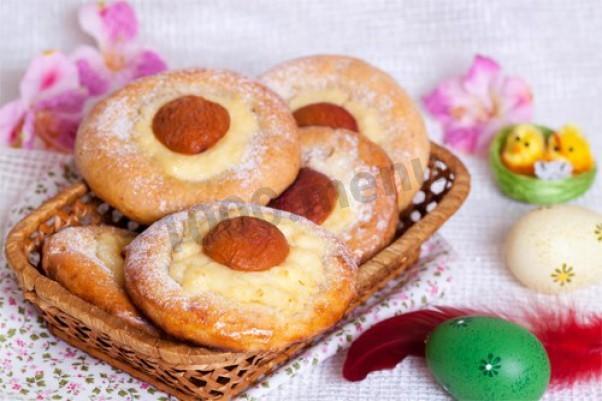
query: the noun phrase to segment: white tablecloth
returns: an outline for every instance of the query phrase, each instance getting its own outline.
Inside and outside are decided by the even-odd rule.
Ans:
[[[165,55],[172,67],[196,66],[225,67],[253,75],[284,59],[312,53],[343,53],[362,57],[390,72],[416,97],[425,93],[442,77],[464,71],[476,52],[492,56],[501,62],[507,71],[523,76],[534,88],[537,121],[556,127],[568,121],[580,124],[589,136],[598,160],[602,160],[602,3],[598,0],[477,1],[473,0],[396,2],[391,0],[355,1],[298,0],[294,1],[241,1],[146,0],[133,2],[138,10],[145,42],[153,45]],[[511,201],[501,196],[493,185],[485,159],[464,156],[473,177],[473,190],[465,206],[441,231],[460,255],[462,272],[447,298],[448,304],[497,308],[529,302],[537,297],[516,282],[503,266],[500,246],[512,222],[531,207]],[[80,1],[0,0],[0,103],[16,97],[19,78],[31,57],[38,52],[50,48],[69,50],[86,39],[76,26],[76,10]],[[422,361],[411,358],[391,371],[372,374],[364,382],[353,384],[342,381],[340,373],[343,355],[339,355],[270,394],[269,400],[444,400],[448,398],[432,381]],[[4,216],[17,194],[57,156],[47,155],[28,159],[19,157],[20,151],[0,149],[0,219]],[[546,400],[602,400],[602,386],[597,383],[546,394]],[[552,301],[562,303],[574,302],[585,310],[602,310],[602,298],[599,285]],[[588,194],[576,202],[602,212],[602,185],[599,178]],[[439,137],[438,127],[429,120],[429,127],[434,139]]]

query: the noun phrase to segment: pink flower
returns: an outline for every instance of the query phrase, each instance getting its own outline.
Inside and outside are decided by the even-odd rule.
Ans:
[[[423,98],[424,105],[431,115],[442,124],[444,132],[444,142],[449,145],[472,153],[484,149],[489,143],[493,135],[505,125],[523,122],[531,120],[533,109],[533,95],[527,83],[520,78],[504,76],[498,63],[487,57],[477,55],[470,69],[465,75],[449,79],[442,82],[430,93]]]
[[[166,64],[159,54],[143,47],[137,42],[138,30],[138,22],[135,12],[127,2],[123,1],[113,2],[94,2],[82,6],[79,13],[79,20],[81,28],[96,40],[98,49],[90,46],[83,46],[76,49],[72,56],[79,70],[80,83],[87,88],[92,96],[102,95],[108,91],[119,87],[135,79],[160,72],[167,68]]]
[[[427,280],[427,284],[429,288],[429,293],[432,295],[436,295],[439,291],[439,289],[436,283],[430,280]]]
[[[79,395],[81,385],[78,383],[68,383],[66,387],[66,392],[69,394]]]
[[[64,353],[65,358],[66,358],[70,359],[75,357],[76,355],[77,357],[77,351],[74,350],[76,349],[71,348],[67,348]]]
[[[81,8],[79,16],[82,29],[94,37],[99,49],[89,46],[80,47],[69,57],[59,52],[49,52],[33,59],[21,83],[19,99],[8,103],[0,109],[0,145],[27,148],[44,148],[69,153],[73,147],[78,126],[85,112],[98,97],[135,79],[162,71],[167,67],[159,54],[140,46],[136,40],[138,32],[138,21],[132,8],[124,0],[108,3],[101,2],[85,5]]]
[[[20,89],[20,98],[5,105],[0,109],[0,145],[29,148],[44,147],[61,151],[69,151],[72,147],[76,131],[88,92],[79,85],[77,70],[76,66],[63,54],[59,52],[47,52],[33,59],[21,82]]]
[[[410,299],[410,297],[406,294],[408,293],[402,292],[398,294],[398,298],[402,301],[405,301]]]

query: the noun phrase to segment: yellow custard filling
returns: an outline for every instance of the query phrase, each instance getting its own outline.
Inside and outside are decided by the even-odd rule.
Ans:
[[[330,231],[334,233],[340,233],[346,230],[355,223],[355,215],[350,205],[344,201],[339,197],[336,202],[334,208],[331,213],[324,222],[322,222],[321,226]]]
[[[158,98],[146,104],[140,111],[140,118],[134,128],[134,139],[142,151],[161,167],[166,174],[181,180],[196,182],[202,181],[212,178],[241,163],[253,137],[259,130],[259,124],[256,116],[253,112],[251,105],[247,104],[241,97],[236,95],[216,94],[209,93],[201,88],[188,88],[179,93]],[[196,155],[185,155],[172,151],[157,140],[152,129],[153,118],[159,109],[167,102],[186,95],[197,95],[222,106],[228,111],[230,118],[230,126],[227,132],[214,146]]]
[[[185,294],[192,297],[208,293],[218,294],[225,298],[239,304],[267,306],[277,311],[291,314],[303,311],[307,303],[318,291],[325,278],[325,274],[322,258],[326,252],[324,240],[304,227],[287,220],[282,220],[274,223],[286,237],[290,248],[289,254],[283,263],[264,271],[254,272],[243,272],[234,270],[213,260],[203,253],[202,245],[190,235],[185,235],[183,241],[174,249],[168,274],[180,284]],[[200,223],[199,232],[201,239],[209,230],[209,224]]]
[[[339,89],[330,88],[322,90],[310,90],[301,92],[289,100],[289,107],[293,111],[305,106],[316,103],[330,103],[342,107],[351,113],[355,119],[358,126],[359,131],[374,142],[378,143],[385,139],[387,134],[385,130],[381,128],[379,115],[376,110],[352,99],[351,95]]]
[[[101,233],[96,240],[96,248],[95,253],[97,258],[111,271],[114,278],[120,285],[124,285],[124,273],[123,266],[124,260],[121,253],[122,249],[132,241],[132,238],[124,237],[108,233]]]
[[[328,217],[322,222],[321,226],[334,233],[339,234],[351,228],[356,222],[358,218],[356,211],[361,209],[363,205],[352,193],[350,189],[352,181],[355,175],[355,169],[353,165],[353,160],[358,156],[352,154],[346,155],[341,155],[337,153],[336,160],[331,157],[324,157],[319,153],[313,153],[310,151],[304,154],[304,163],[309,167],[331,178],[337,177],[335,185],[338,192],[338,196],[333,209]]]

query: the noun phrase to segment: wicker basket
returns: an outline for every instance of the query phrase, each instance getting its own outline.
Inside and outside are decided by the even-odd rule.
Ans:
[[[106,313],[72,294],[56,282],[44,276],[39,269],[41,247],[45,238],[65,226],[106,223],[127,227],[126,218],[115,219],[116,213],[92,195],[84,183],[78,183],[49,200],[16,225],[9,234],[6,245],[7,260],[15,273],[26,299],[37,307],[54,335],[125,372],[183,400],[228,400],[240,393],[308,346],[311,342],[296,344],[279,353],[228,353],[154,337],[122,324],[121,320]],[[423,187],[424,198],[403,214],[397,239],[359,269],[359,296],[350,307],[349,312],[418,259],[420,246],[461,206],[469,191],[470,177],[463,164],[448,151],[433,143],[428,177]]]

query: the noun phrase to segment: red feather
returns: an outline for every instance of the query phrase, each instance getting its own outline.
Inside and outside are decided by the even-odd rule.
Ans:
[[[406,357],[410,355],[424,357],[425,341],[429,333],[438,325],[448,319],[465,315],[474,315],[497,316],[529,328],[540,340],[546,349],[551,363],[551,385],[555,387],[570,386],[577,382],[602,379],[602,315],[587,316],[580,319],[574,308],[562,309],[557,305],[551,307],[535,306],[531,309],[512,313],[494,313],[490,311],[477,311],[473,309],[461,309],[442,307],[412,312],[390,318],[375,325],[360,336],[350,347],[343,368],[343,376],[349,381],[360,381],[373,371],[393,368]]]
[[[387,319],[378,323],[362,334],[350,347],[343,368],[343,375],[347,380],[354,381],[364,380],[368,373],[378,370],[391,369],[409,355],[424,356],[425,340],[428,334],[438,325],[444,321],[455,317],[474,313],[474,311],[451,308],[436,308],[436,309],[416,311],[404,314]]]
[[[526,324],[540,340],[546,349],[551,365],[551,386],[556,387],[567,387],[579,382],[602,379],[602,314],[579,317],[574,307],[560,313],[559,311],[538,306],[531,312],[525,313]]]

